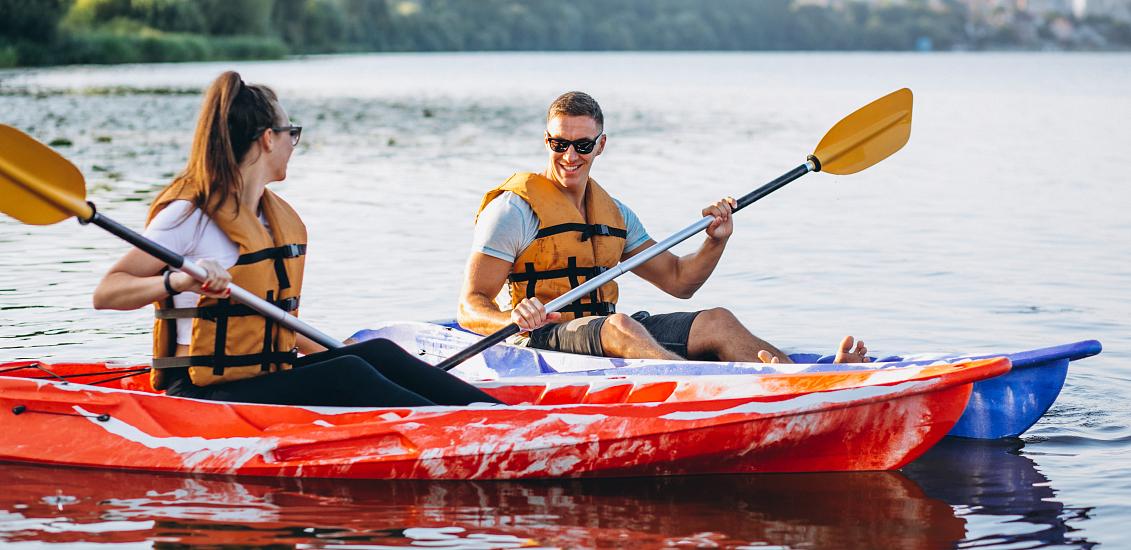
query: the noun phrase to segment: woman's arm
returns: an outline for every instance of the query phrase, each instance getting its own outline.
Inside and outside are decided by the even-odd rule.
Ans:
[[[112,266],[94,291],[93,303],[94,309],[134,310],[169,296],[161,274],[166,264],[136,248],[130,250]],[[197,263],[209,273],[206,283],[200,283],[184,272],[175,272],[170,275],[170,286],[177,292],[194,292],[215,298],[223,298],[230,294],[227,287],[231,279],[230,274],[215,261],[206,259]]]

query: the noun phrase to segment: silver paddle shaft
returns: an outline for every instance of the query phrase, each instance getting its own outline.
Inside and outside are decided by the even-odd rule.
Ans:
[[[579,299],[604,284],[637,267],[694,235],[706,229],[712,222],[714,216],[704,216],[703,218],[630,258],[622,262],[544,305],[546,312],[555,312]],[[751,203],[765,196],[806,173],[815,169],[813,162],[809,161],[783,176],[744,196],[736,201],[735,213]]]
[[[547,313],[557,311],[590,293],[597,288],[630,271],[708,227],[714,218],[710,216],[706,216],[698,221],[626,260],[607,270],[557,298],[552,300],[544,306]]]

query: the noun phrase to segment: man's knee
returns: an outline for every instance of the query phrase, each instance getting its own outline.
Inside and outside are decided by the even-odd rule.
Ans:
[[[604,355],[614,357],[623,357],[642,342],[647,341],[650,337],[646,329],[638,322],[627,315],[619,313],[608,315],[603,323],[600,336]]]
[[[644,335],[648,335],[646,329],[637,321],[629,316],[622,313],[615,313],[610,315],[606,318],[604,326],[606,330],[610,330],[620,335],[628,337],[638,337]]]
[[[717,353],[726,343],[730,339],[734,337],[736,327],[740,323],[735,315],[723,306],[701,311],[695,318],[693,322],[688,344],[689,349],[697,349],[702,352]]]
[[[701,311],[695,320],[696,324],[702,323],[703,328],[716,329],[723,329],[731,327],[739,323],[737,317],[728,309],[721,307],[717,307]]]

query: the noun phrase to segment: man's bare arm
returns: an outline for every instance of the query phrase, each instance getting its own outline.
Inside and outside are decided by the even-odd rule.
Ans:
[[[472,252],[467,262],[457,316],[457,320],[461,326],[481,334],[489,334],[505,326],[510,323],[510,312],[501,310],[495,302],[495,297],[499,294],[513,265],[509,262],[478,252]]]
[[[512,310],[500,310],[494,299],[498,295],[510,272],[512,263],[477,252],[471,254],[467,266],[457,316],[457,320],[461,326],[481,334],[488,334],[496,331],[511,323],[515,323],[524,331],[530,331],[546,324],[560,322],[561,313],[547,313],[538,298],[528,298],[523,300]]]
[[[703,285],[713,272],[733,231],[733,220],[731,215],[736,204],[733,198],[727,197],[704,209],[701,214],[714,216],[714,219],[705,231],[707,237],[697,252],[680,257],[666,251],[637,267],[633,272],[672,296],[685,299],[690,298]],[[631,257],[654,245],[656,241],[650,240],[624,255],[622,261]]]
[[[707,280],[717,265],[725,245],[707,239],[698,251],[679,258],[667,250],[634,269],[634,273],[670,295],[683,299],[690,298]],[[622,261],[635,255],[656,243],[652,239],[625,255]]]

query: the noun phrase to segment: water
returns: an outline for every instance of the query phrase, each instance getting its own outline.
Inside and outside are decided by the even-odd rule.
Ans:
[[[1131,159],[1131,55],[1118,54],[401,54],[311,58],[274,62],[73,68],[0,72],[0,119],[47,141],[67,137],[74,145],[59,149],[86,174],[91,200],[116,220],[140,229],[149,199],[183,164],[200,95],[167,92],[198,89],[227,67],[276,88],[289,112],[306,129],[286,182],[273,186],[300,210],[311,231],[302,317],[339,338],[383,320],[453,317],[475,207],[484,191],[514,172],[542,168],[541,117],[547,103],[566,89],[586,89],[603,103],[610,143],[593,174],[612,193],[632,205],[657,240],[697,220],[700,207],[724,195],[740,195],[801,163],[830,125],[860,105],[904,85],[916,93],[913,136],[906,149],[868,171],[851,176],[809,175],[740,213],[727,253],[710,282],[690,301],[676,301],[630,275],[622,278],[622,309],[661,311],[727,305],[763,337],[789,351],[827,351],[846,332],[862,337],[876,354],[939,351],[1002,352],[1093,338],[1106,346],[1102,355],[1072,364],[1066,388],[1052,411],[1020,440],[993,445],[947,444],[898,473],[542,483],[387,483],[207,480],[4,465],[0,472],[0,544],[152,544],[165,542],[358,547],[403,546],[619,546],[942,547],[1123,547],[1131,511],[1130,406],[1131,282],[1131,193],[1124,165]],[[150,312],[92,312],[89,293],[126,245],[96,228],[24,226],[5,216],[0,219],[0,359],[146,359]]]

